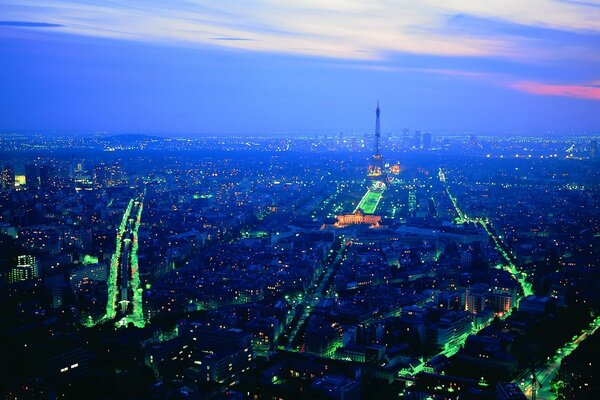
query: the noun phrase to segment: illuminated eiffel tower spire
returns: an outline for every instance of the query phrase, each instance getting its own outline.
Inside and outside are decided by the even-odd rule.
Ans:
[[[380,112],[379,101],[377,101],[377,106],[375,111],[376,113],[376,121],[375,134],[374,155],[373,153],[374,158],[379,157],[381,156],[380,151]]]

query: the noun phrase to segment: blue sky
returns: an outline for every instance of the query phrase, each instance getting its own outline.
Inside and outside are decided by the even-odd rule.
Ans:
[[[398,131],[405,127],[443,132],[559,132],[596,131],[600,130],[600,1],[554,0],[453,1],[413,0],[347,1],[335,0],[120,1],[0,0],[0,73],[2,77],[0,129],[72,130],[177,134],[238,134],[367,132],[373,129],[374,102],[382,102],[382,131]]]

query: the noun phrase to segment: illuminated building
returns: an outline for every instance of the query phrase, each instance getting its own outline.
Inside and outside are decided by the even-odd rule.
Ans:
[[[348,344],[348,345],[337,349],[335,354],[338,359],[364,363],[365,361],[365,346],[356,344]]]
[[[426,328],[426,340],[440,349],[448,348],[459,344],[465,335],[469,334],[471,330],[471,319],[469,313],[458,311],[445,312],[438,322],[434,323]]]
[[[416,189],[412,188],[410,188],[408,194],[408,204],[409,214],[413,217],[416,213],[417,206],[416,193]]]
[[[15,185],[15,175],[14,170],[11,166],[7,165],[5,165],[2,169],[0,173],[0,187],[4,189],[10,190],[14,189]]]
[[[48,342],[41,345],[34,351],[29,356],[26,360],[27,368],[53,388],[58,389],[58,393],[66,389],[66,386],[85,378],[89,373],[89,352],[78,339],[68,337],[63,337],[52,339]]]
[[[15,175],[15,187],[19,188],[26,187],[26,179],[25,175]]]
[[[18,266],[16,267],[11,269],[8,275],[8,283],[14,283],[24,281],[31,279],[31,275],[29,269],[23,268]]]
[[[17,266],[11,269],[8,276],[8,283],[14,283],[39,278],[39,267],[38,262],[36,258],[30,255],[20,255],[17,259]]]
[[[201,379],[205,377],[207,382],[226,383],[235,382],[240,374],[249,369],[252,362],[252,353],[247,351],[232,349],[234,350],[213,352],[201,351],[192,352],[192,358],[194,358],[194,367],[198,372],[198,377]]]
[[[75,162],[73,159],[73,162],[70,166],[70,176],[73,178],[77,178],[81,176],[84,172],[84,167],[82,162]]]
[[[432,358],[427,361],[424,365],[423,372],[431,374],[439,374],[448,363],[448,358],[442,354],[438,354]]]
[[[52,254],[58,254],[61,250],[62,246],[60,234],[55,227],[38,225],[22,228],[19,230],[18,234],[22,241],[25,248],[30,251],[47,253]]]
[[[255,318],[249,321],[244,327],[245,330],[252,332],[252,347],[256,355],[267,356],[274,346],[276,338],[281,331],[279,323],[277,319],[272,317],[267,317],[265,318]]]
[[[318,316],[312,316],[307,329],[305,339],[305,348],[306,352],[328,357],[332,357],[337,349],[342,346],[342,329],[340,325],[336,323],[331,324],[322,317]]]
[[[416,375],[414,385],[407,388],[406,394],[407,398],[416,399],[442,399],[447,400],[491,398],[491,394],[484,391],[488,388],[481,387],[476,379],[471,379],[463,377],[437,374],[423,373]]]
[[[339,215],[335,217],[337,220],[334,224],[335,227],[341,228],[350,225],[363,224],[367,224],[374,228],[380,226],[381,216],[371,215],[365,215],[362,211],[358,210],[352,214]]]
[[[31,269],[32,276],[35,278],[39,277],[39,267],[37,259],[33,256],[29,255],[20,255],[17,259],[17,266],[26,267]]]
[[[254,358],[250,341],[252,335],[239,329],[224,329],[192,324],[189,328],[189,335],[165,341],[150,347],[146,351],[145,364],[153,369],[154,373],[158,376],[169,379],[175,376],[182,378],[186,376],[193,377],[197,382],[231,383],[237,381],[240,375],[251,368]]]
[[[74,270],[69,273],[69,282],[72,290],[75,291],[81,289],[82,285],[91,280],[100,281],[105,282],[108,277],[108,271],[106,265],[90,264]]]
[[[194,361],[194,367],[200,370],[200,376],[205,377],[207,381],[222,383],[235,381],[238,375],[250,368],[253,360],[253,355],[251,343],[251,334],[238,329],[218,329],[196,326],[191,330],[192,338],[194,342],[192,354]]]
[[[496,336],[469,335],[465,343],[463,350],[456,355],[456,363],[462,368],[473,368],[485,370],[489,373],[499,377],[506,379],[512,376],[518,370],[518,362],[515,357],[509,350],[511,342],[502,337]]]
[[[500,312],[510,312],[513,308],[517,306],[518,296],[516,288],[494,287],[492,290],[492,294],[491,298],[493,310]]]
[[[474,314],[478,314],[485,310],[486,306],[486,301],[489,295],[490,290],[488,286],[479,282],[478,284],[473,285],[467,290],[466,301],[466,310]]]

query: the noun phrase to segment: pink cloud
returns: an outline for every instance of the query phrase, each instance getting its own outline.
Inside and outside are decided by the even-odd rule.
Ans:
[[[529,81],[520,81],[515,83],[509,84],[511,88],[528,93],[540,95],[557,96],[571,97],[585,99],[596,100],[600,101],[600,92],[599,81],[591,82],[587,84],[577,85],[551,84]]]
[[[394,72],[410,72],[434,74],[460,78],[477,80],[500,87],[513,89],[531,94],[546,96],[559,96],[600,101],[600,80],[596,80],[581,84],[549,84],[532,81],[516,80],[517,78],[510,75],[495,73],[455,69],[428,68],[410,67],[398,67],[381,65],[363,64],[349,66],[353,68],[363,68],[377,71]]]

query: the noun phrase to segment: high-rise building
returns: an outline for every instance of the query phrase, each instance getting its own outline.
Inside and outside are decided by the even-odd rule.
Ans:
[[[404,128],[402,131],[402,146],[406,148],[409,148],[410,146],[410,132],[408,128]]]
[[[420,149],[421,147],[421,131],[417,130],[416,130],[414,134],[414,140],[413,145],[415,149]]]
[[[10,270],[8,277],[8,283],[14,283],[39,278],[39,265],[37,260],[34,256],[28,255],[20,255],[17,259],[17,265]]]
[[[6,165],[2,167],[0,175],[0,187],[7,190],[11,190],[14,189],[15,185],[15,175],[14,170],[11,165]]]
[[[590,157],[593,158],[594,158],[598,156],[598,144],[597,140],[592,140],[590,143]]]
[[[430,132],[424,132],[423,135],[423,149],[427,150],[431,149],[431,143],[432,137]]]
[[[491,289],[491,305],[494,311],[499,312],[509,312],[518,305],[518,294],[516,288],[512,287],[506,287],[496,286]]]
[[[35,189],[39,188],[40,184],[39,177],[39,169],[37,165],[33,164],[26,164],[25,167],[25,173],[26,187]]]
[[[408,192],[408,207],[409,213],[412,217],[416,215],[417,206],[416,193],[416,189],[414,188],[410,188]]]
[[[41,190],[47,190],[54,185],[55,179],[54,171],[54,167],[47,165],[43,165],[39,167],[39,182]]]
[[[488,286],[482,283],[477,283],[477,284],[470,286],[467,292],[466,297],[466,303],[465,307],[467,311],[469,311],[474,314],[481,313],[486,307],[486,302],[489,295],[490,290]]]
[[[55,337],[42,349],[38,352],[34,353],[38,358],[34,361],[39,363],[46,380],[53,383],[59,388],[63,388],[70,384],[85,378],[89,372],[89,352],[83,343],[78,339],[70,337]],[[34,360],[27,360],[31,362]]]
[[[51,276],[45,278],[44,283],[47,289],[50,293],[51,303],[51,308],[59,308],[63,305],[64,299],[65,288],[66,284],[65,283],[63,274],[59,274]]]

